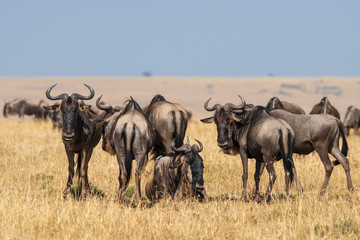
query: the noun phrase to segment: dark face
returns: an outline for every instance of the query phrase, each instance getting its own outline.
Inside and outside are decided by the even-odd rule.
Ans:
[[[204,190],[203,169],[204,169],[203,160],[201,156],[199,155],[197,151],[193,150],[192,151],[183,155],[182,158],[186,158],[184,161],[184,168],[187,168],[186,175],[189,182],[191,182],[194,192],[199,193],[203,191]]]
[[[217,131],[218,135],[217,139],[217,143],[220,148],[230,148],[232,144],[231,139],[229,135],[231,122],[231,113],[227,112],[223,109],[221,109],[221,110],[215,113],[214,118],[215,123],[217,127]]]
[[[61,104],[60,108],[62,115],[63,123],[62,136],[63,140],[68,141],[70,141],[74,139],[76,131],[78,127],[80,117],[79,114],[79,106],[78,102],[71,99],[71,97],[68,97],[67,100],[63,101]]]

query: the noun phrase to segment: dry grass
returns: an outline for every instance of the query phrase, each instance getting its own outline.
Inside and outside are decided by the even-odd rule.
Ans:
[[[291,198],[284,198],[284,176],[281,162],[275,164],[278,177],[273,190],[273,202],[269,204],[250,201],[246,203],[240,199],[242,187],[241,175],[242,171],[240,156],[230,156],[222,154],[216,144],[216,131],[214,125],[206,125],[199,122],[191,122],[187,134],[193,143],[195,137],[204,143],[203,157],[205,166],[205,184],[207,191],[215,200],[201,203],[191,200],[176,202],[164,200],[156,204],[151,204],[144,198],[144,207],[135,208],[128,204],[120,205],[115,202],[118,185],[118,166],[115,158],[102,151],[99,145],[95,150],[89,166],[89,179],[93,187],[98,193],[96,197],[83,201],[62,199],[62,193],[67,177],[67,161],[59,132],[53,130],[50,123],[40,122],[12,122],[0,121],[0,239],[170,239],[321,239],[360,239],[360,219],[359,192],[350,194],[347,190],[345,174],[340,165],[335,168],[325,197],[319,195],[325,171],[318,157],[312,154],[305,157],[295,155],[295,163],[305,191],[301,196],[294,185],[291,190]],[[352,169],[352,176],[355,187],[359,187],[360,151],[360,139],[356,136],[350,136],[348,140],[350,147],[349,157]],[[144,195],[144,187],[152,172],[153,162],[150,161],[143,176],[142,191]],[[250,161],[249,189],[253,186],[254,161]],[[127,194],[129,201],[134,190],[133,176]],[[268,180],[265,172],[260,183],[263,192]]]

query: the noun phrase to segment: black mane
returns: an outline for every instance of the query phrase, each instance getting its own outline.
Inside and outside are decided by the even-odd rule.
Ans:
[[[271,115],[270,111],[266,108],[262,106],[257,106],[255,107],[256,109],[253,113],[251,117],[250,122],[252,123],[256,122],[263,112],[267,113],[267,114]]]
[[[120,115],[124,115],[126,113],[130,110],[133,109],[143,114],[144,115],[143,111],[142,109],[136,101],[131,97],[129,98],[131,99],[126,100],[124,104],[126,104],[124,109]]]
[[[158,94],[154,96],[150,103],[150,105],[153,103],[160,101],[166,101],[166,100],[162,95]]]

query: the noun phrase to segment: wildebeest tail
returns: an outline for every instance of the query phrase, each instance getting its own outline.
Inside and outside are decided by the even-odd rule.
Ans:
[[[346,158],[348,151],[348,146],[345,133],[345,129],[342,123],[339,120],[338,124],[339,130],[342,137],[343,141],[341,152]],[[336,159],[333,163],[334,167],[335,166],[339,164],[341,163],[337,160]]]
[[[127,178],[129,179],[131,174],[132,160],[132,149],[135,137],[135,124],[133,127],[133,131],[129,132],[126,132],[127,128],[127,123],[126,123],[123,128],[121,134],[121,138],[124,142],[125,150],[125,166],[127,174]]]
[[[292,141],[290,132],[288,135],[288,139],[287,143],[289,144],[286,144],[286,140],[281,130],[279,130],[279,143],[281,150],[283,158],[283,161],[284,169],[289,172],[290,176],[290,182],[293,182],[294,177],[292,169],[294,168],[292,157]]]

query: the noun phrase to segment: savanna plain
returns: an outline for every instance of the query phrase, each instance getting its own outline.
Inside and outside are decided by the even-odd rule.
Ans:
[[[111,156],[101,149],[101,141],[95,149],[89,164],[88,174],[93,195],[85,201],[78,200],[75,196],[67,201],[61,197],[67,178],[67,160],[60,132],[52,127],[51,122],[0,118],[0,239],[247,239],[360,239],[360,191],[350,193],[347,189],[345,173],[340,165],[335,167],[325,196],[319,194],[325,175],[325,169],[316,153],[305,156],[294,154],[294,161],[304,192],[300,195],[294,183],[290,191],[290,197],[286,197],[283,165],[281,161],[275,163],[277,178],[272,193],[272,200],[269,204],[264,201],[256,202],[249,194],[249,201],[245,202],[241,199],[242,185],[242,168],[240,156],[224,155],[216,144],[217,134],[215,124],[204,124],[199,121],[199,115],[206,117],[211,113],[202,112],[194,117],[189,123],[186,135],[190,137],[190,142],[194,144],[195,138],[203,142],[204,148],[200,154],[204,160],[204,175],[205,187],[210,199],[202,202],[192,199],[177,201],[165,199],[153,204],[146,198],[144,189],[146,183],[152,176],[154,161],[149,161],[142,176],[142,201],[138,206],[134,206],[135,194],[134,172],[123,204],[117,202],[118,184],[118,164],[115,156]],[[322,93],[307,93],[306,81],[296,79],[289,85],[283,85],[283,78],[276,83],[269,84],[275,88],[260,85],[268,90],[264,91],[259,85],[254,85],[252,99],[249,93],[241,94],[242,85],[235,91],[256,104],[261,104],[255,100],[260,98],[262,102],[276,94],[282,94],[279,98],[298,99],[290,101],[305,105],[306,112],[323,97]],[[348,138],[350,167],[354,186],[359,190],[360,181],[360,137],[351,132]],[[171,100],[182,103],[180,98],[186,99],[184,106],[189,107],[193,98],[202,98],[196,105],[200,108],[209,95],[214,97],[222,86],[210,80],[210,85],[205,85],[205,91],[198,94],[191,92],[186,96],[177,95],[179,100],[171,95],[152,89],[150,95],[162,93]],[[347,99],[346,94],[359,87],[359,79],[355,80],[352,88],[334,80],[334,85],[342,87],[343,91],[340,95],[334,95],[333,99]],[[8,99],[11,92],[16,93],[16,89],[25,90],[1,78],[6,88],[1,90]],[[252,189],[254,181],[255,160],[249,160],[249,171],[248,190]],[[268,176],[265,170],[260,183],[260,192],[264,195],[268,181]],[[27,91],[44,93],[47,87],[53,84],[44,80],[44,85]],[[76,82],[78,92],[86,94],[82,84]],[[357,98],[355,91],[351,96],[352,101]],[[295,91],[301,91],[300,96],[306,96],[299,98]],[[340,109],[342,116],[347,106]],[[110,101],[117,97],[112,93]],[[92,83],[93,88],[97,91],[96,84]],[[285,95],[279,91],[286,89]],[[25,85],[31,82],[22,81]],[[237,99],[235,94],[231,99]]]
[[[175,239],[358,239],[360,235],[360,219],[359,192],[349,193],[347,190],[344,170],[339,166],[335,167],[327,192],[324,196],[319,195],[325,172],[321,162],[315,154],[304,156],[295,155],[295,162],[299,176],[305,190],[303,194],[299,194],[295,185],[291,186],[290,197],[284,195],[284,175],[281,161],[275,164],[278,177],[273,190],[271,203],[255,202],[251,197],[247,203],[240,199],[242,187],[241,174],[242,170],[240,157],[221,154],[216,144],[216,131],[214,125],[205,125],[196,120],[189,123],[187,136],[195,136],[204,143],[204,149],[201,153],[205,163],[204,176],[206,190],[211,199],[202,203],[192,199],[181,201],[163,200],[154,204],[147,200],[144,193],[145,184],[152,174],[153,161],[149,162],[143,175],[142,182],[143,199],[141,206],[136,207],[131,203],[135,198],[134,175],[127,191],[124,204],[117,204],[118,174],[118,165],[115,158],[102,151],[100,143],[96,148],[89,165],[89,175],[93,196],[85,201],[75,199],[64,200],[61,195],[67,179],[67,161],[60,134],[49,122],[19,121],[0,121],[1,136],[0,141],[0,239]],[[354,185],[359,187],[360,151],[360,136],[351,135],[348,139],[350,151],[348,156],[350,160]],[[254,161],[250,161],[249,188],[253,186]],[[268,179],[266,170],[261,179],[261,190],[264,194]]]

